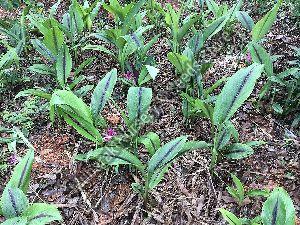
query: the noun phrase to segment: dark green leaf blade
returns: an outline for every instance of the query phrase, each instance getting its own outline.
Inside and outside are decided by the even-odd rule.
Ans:
[[[214,125],[221,125],[224,121],[229,120],[238,109],[250,95],[254,88],[255,84],[257,80],[260,76],[264,66],[256,63],[246,68],[241,69],[229,78],[221,92],[217,97],[215,105],[214,116],[213,114],[214,120]]]
[[[94,91],[91,100],[91,110],[94,118],[96,118],[103,109],[106,103],[111,96],[112,93],[115,85],[117,81],[117,71],[116,69],[112,69],[109,73],[107,73],[103,79],[99,82]]]
[[[169,142],[156,151],[157,152],[153,155],[148,163],[148,172],[149,174],[153,174],[155,170],[156,170],[163,167],[176,157],[181,150],[187,140],[187,137],[185,136],[181,136],[183,137],[179,137]]]

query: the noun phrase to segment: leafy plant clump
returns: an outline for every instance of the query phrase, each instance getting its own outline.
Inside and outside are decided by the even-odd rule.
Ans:
[[[28,142],[20,131],[18,131],[18,134],[28,146],[30,149],[24,157],[20,161],[16,166],[14,170],[10,179],[6,185],[2,194],[0,202],[0,215],[4,216],[6,220],[0,225],[10,225],[14,224],[23,225],[32,225],[41,224],[39,225],[49,224],[54,221],[58,221],[63,220],[57,208],[53,205],[45,203],[30,203],[26,195],[29,187],[30,175],[34,158],[34,150],[31,144]]]

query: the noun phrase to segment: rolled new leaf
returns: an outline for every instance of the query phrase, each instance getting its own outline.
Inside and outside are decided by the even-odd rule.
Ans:
[[[237,11],[236,14],[237,19],[241,22],[241,23],[247,30],[252,31],[254,25],[254,21],[253,20],[249,15],[247,12],[243,11]]]
[[[129,122],[130,124],[134,123],[138,125],[138,124],[142,124],[146,123],[147,118],[146,117],[151,103],[152,97],[152,90],[151,88],[137,87],[132,87],[128,89],[127,102],[127,106]]]
[[[250,53],[254,62],[262,64],[264,64],[264,69],[266,73],[269,77],[272,76],[273,76],[273,64],[271,59],[271,55],[259,44],[254,42],[251,42],[248,46]]]
[[[277,4],[260,20],[254,25],[252,32],[252,38],[254,41],[258,41],[261,39],[268,33],[276,19],[276,16],[280,6],[282,4],[282,0],[278,0]]]
[[[160,140],[159,136],[155,133],[154,132],[150,132],[145,135],[141,137],[140,137],[138,141],[144,145],[151,156],[156,152],[156,150],[160,148]]]
[[[60,50],[57,58],[56,67],[57,78],[58,82],[62,88],[64,88],[66,84],[67,80],[71,73],[72,67],[72,60],[71,55],[69,51],[69,48],[64,44]]]
[[[23,212],[28,206],[28,200],[27,198],[21,189],[14,187],[8,187],[10,186],[6,187],[1,198],[1,206],[2,212],[6,219],[7,218],[13,218],[21,215]]]
[[[9,181],[7,185],[7,187],[17,188],[21,189],[24,193],[27,193],[28,188],[29,184],[31,170],[34,159],[34,153],[33,149],[29,149],[27,153],[17,165],[15,168],[10,180]]]
[[[180,152],[184,144],[187,140],[187,136],[182,136],[184,137],[179,137],[169,142],[156,151],[154,155],[153,155],[148,163],[148,173],[151,175],[157,170],[162,168],[163,167],[175,158]]]
[[[250,95],[254,88],[255,84],[257,80],[261,74],[264,66],[259,64],[255,63],[250,66],[242,69],[237,72],[231,77],[229,79],[225,85],[221,92],[218,96],[215,104],[215,108],[213,116],[215,125],[221,125],[224,121],[229,120],[238,109]]]
[[[117,71],[116,69],[112,69],[109,73],[106,74],[104,78],[100,81],[99,82],[94,91],[91,100],[91,110],[94,118],[96,118],[103,109],[106,103],[111,96],[112,93],[117,80]]]
[[[57,208],[53,205],[48,204],[44,203],[34,203],[27,208],[22,215],[22,216],[26,217],[28,221],[28,225],[40,225],[49,224],[54,221],[61,221],[62,219],[60,213]]]
[[[232,213],[224,209],[219,209],[219,210],[221,213],[224,219],[231,225],[242,225],[242,224],[241,220]]]
[[[294,225],[295,223],[295,209],[292,200],[289,196],[287,192],[282,188],[277,188],[273,190],[263,206],[261,215],[262,221],[264,225]]]

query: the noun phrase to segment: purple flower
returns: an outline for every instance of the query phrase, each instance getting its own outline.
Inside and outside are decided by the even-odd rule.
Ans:
[[[12,154],[8,159],[8,161],[7,159],[8,164],[12,165],[16,165],[18,161],[16,155],[17,154]]]
[[[127,80],[131,80],[133,78],[134,74],[131,72],[129,71],[125,73],[124,76]]]
[[[104,135],[104,136],[103,140],[106,142],[109,142],[113,137],[117,135],[117,133],[114,129],[110,128],[109,127]]]
[[[253,62],[252,61],[252,58],[250,52],[247,52],[246,58],[246,62],[249,63]]]

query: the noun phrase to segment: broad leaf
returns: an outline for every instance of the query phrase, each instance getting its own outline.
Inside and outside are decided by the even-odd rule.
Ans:
[[[236,14],[237,19],[241,22],[241,23],[247,30],[252,31],[254,25],[254,21],[253,20],[249,15],[247,12],[243,11],[237,11]]]
[[[138,141],[144,145],[151,156],[155,154],[156,150],[160,148],[160,144],[161,144],[159,136],[155,133],[154,132],[150,132],[145,135],[141,137],[140,137]]]
[[[68,108],[64,107],[64,109],[70,109],[68,110],[77,114],[77,115],[85,120],[91,124],[93,124],[93,121],[90,109],[89,108],[83,101],[82,99],[78,98],[75,94],[70,91],[64,90],[56,90],[52,95],[52,97],[50,101],[50,117],[51,121],[54,121],[54,110],[56,106],[62,107],[63,106],[67,106]]]
[[[62,88],[64,88],[66,84],[67,80],[71,73],[72,67],[72,60],[71,55],[69,51],[69,48],[64,44],[60,50],[57,58],[56,67],[57,78],[58,82]]]
[[[138,169],[143,170],[143,165],[141,161],[134,155],[125,149],[118,147],[101,147],[103,148],[98,148],[89,152],[85,154],[80,154],[75,157],[78,160],[82,161],[93,160],[97,160],[105,164],[110,165],[114,165],[129,164],[133,165],[138,168]]]
[[[64,38],[63,32],[61,31],[59,27],[55,25],[56,23],[51,20],[50,24],[54,26],[50,27],[44,35],[44,39],[43,42],[47,48],[51,51],[53,55],[57,55],[59,52],[59,51],[63,44]]]
[[[174,65],[179,73],[179,74],[183,74],[187,72],[188,69],[192,66],[190,61],[185,55],[181,55],[177,53],[169,52],[167,56],[168,60]]]
[[[148,111],[151,103],[152,95],[152,90],[151,88],[137,87],[132,87],[128,89],[127,102],[127,107],[128,113],[129,123],[143,124],[146,123]]]
[[[261,39],[268,33],[276,19],[276,16],[280,6],[281,5],[283,0],[278,0],[277,4],[260,20],[254,25],[252,32],[252,37],[254,41],[257,41]]]
[[[204,29],[203,33],[203,37],[204,41],[208,40],[209,39],[220,31],[226,24],[228,20],[228,16],[226,15],[224,15],[213,22],[206,28]]]
[[[27,217],[28,221],[28,225],[40,225],[49,224],[54,221],[60,221],[63,219],[62,218],[57,208],[53,205],[48,204],[44,203],[34,203],[27,208],[22,215],[23,216]]]
[[[193,25],[199,20],[199,16],[198,15],[194,15],[190,17],[183,25],[179,30],[178,33],[177,39],[179,43],[181,42],[184,37],[188,32]]]
[[[184,137],[179,137],[169,142],[156,151],[154,155],[153,155],[148,163],[148,172],[149,174],[153,174],[155,170],[157,170],[163,167],[167,164],[171,162],[179,153],[187,140],[187,136],[182,136]]]
[[[250,95],[254,88],[255,84],[257,80],[260,76],[263,69],[263,65],[260,65],[255,63],[250,66],[246,68],[241,69],[237,72],[231,77],[229,78],[221,92],[218,96],[215,105],[214,116],[213,114],[214,120],[214,125],[221,125],[224,121],[229,120],[238,109]]]
[[[34,159],[34,153],[33,149],[29,149],[27,153],[17,165],[15,168],[10,180],[9,181],[7,185],[7,187],[13,187],[21,189],[24,193],[27,193],[28,188],[29,184],[31,170]]]
[[[236,143],[229,146],[229,147],[226,153],[226,157],[230,159],[240,159],[245,158],[253,154],[254,153],[253,149],[249,146],[245,144],[240,143]]]
[[[231,225],[242,225],[242,223],[238,217],[237,217],[232,213],[224,209],[219,209],[219,210],[221,213],[224,219]]]
[[[6,221],[0,224],[2,225],[28,225],[27,223],[27,219],[23,217],[16,217],[15,218],[4,220]]]
[[[100,81],[99,82],[94,91],[91,100],[91,110],[94,118],[96,118],[103,109],[106,103],[111,96],[112,93],[117,80],[117,71],[116,69],[112,69],[109,73],[106,74],[104,78]]]
[[[43,44],[40,40],[36,39],[35,39],[31,40],[32,45],[35,47],[35,48],[41,55],[47,59],[48,59],[53,62],[56,60],[56,55],[55,55],[47,48],[45,44]]]
[[[269,197],[266,201],[263,206],[261,215],[262,221],[264,225],[294,225],[296,216],[295,213],[295,209],[293,205],[292,199],[291,199],[286,191],[282,188],[275,188],[271,193]]]
[[[266,72],[267,76],[269,76],[269,77],[273,75],[273,66],[271,58],[271,56],[262,46],[257,43],[251,42],[248,46],[250,52],[253,60],[256,63],[264,64],[264,69]]]
[[[38,73],[46,75],[54,75],[55,73],[54,69],[53,69],[50,67],[44,64],[35,64],[33,65],[28,68],[31,72]]]
[[[1,198],[1,207],[3,214],[6,218],[11,218],[16,217],[21,215],[23,211],[27,208],[28,204],[28,200],[25,195],[21,189],[15,187],[11,187],[7,186],[5,189]]]

